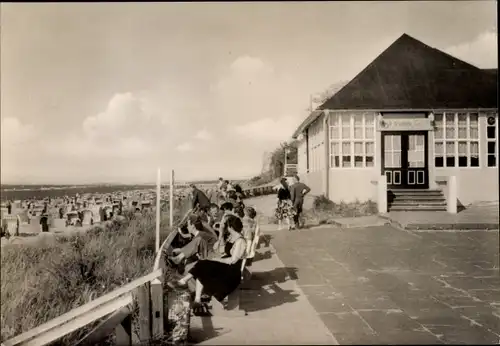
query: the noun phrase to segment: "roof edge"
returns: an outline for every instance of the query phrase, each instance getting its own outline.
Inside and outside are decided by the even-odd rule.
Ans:
[[[312,111],[309,115],[298,127],[294,132],[292,136],[293,139],[297,139],[297,138],[300,134],[302,132],[318,118],[323,114],[323,110],[322,110],[317,109]]]

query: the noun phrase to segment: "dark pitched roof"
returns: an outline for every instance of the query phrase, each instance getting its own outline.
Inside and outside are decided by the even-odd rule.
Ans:
[[[447,108],[497,108],[497,73],[487,70],[483,70],[429,46],[407,35],[403,34],[350,82],[317,109],[424,109]]]
[[[483,69],[481,70],[488,74],[495,75],[493,76],[497,77],[498,70],[496,69]]]

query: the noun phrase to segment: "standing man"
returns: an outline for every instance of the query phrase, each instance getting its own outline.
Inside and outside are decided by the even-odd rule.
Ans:
[[[291,200],[294,207],[296,211],[294,218],[294,224],[292,228],[301,228],[300,221],[300,216],[302,213],[304,200],[304,196],[312,190],[308,186],[301,182],[299,177],[296,174],[293,178],[293,184],[290,188]]]
[[[194,184],[190,184],[191,204],[191,209],[196,212],[197,215],[201,217],[202,221],[208,221],[208,217],[207,214],[209,211],[211,203],[210,200],[203,191],[199,190]]]
[[[193,184],[190,184],[190,191],[192,199],[191,202],[191,208],[193,209],[197,208],[197,209],[208,212],[211,204],[209,198],[200,190]]]

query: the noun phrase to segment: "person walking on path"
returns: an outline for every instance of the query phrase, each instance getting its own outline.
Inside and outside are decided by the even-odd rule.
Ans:
[[[191,199],[191,208],[193,209],[197,209],[203,212],[208,212],[211,204],[210,200],[203,191],[200,190],[193,184],[190,185]]]
[[[278,229],[281,230],[283,221],[284,220],[287,225],[287,229],[290,230],[291,228],[291,221],[295,215],[295,211],[292,204],[290,191],[287,180],[284,176],[280,181],[280,184],[274,187],[275,190],[277,190],[277,206],[275,210],[275,216],[278,221]]]
[[[296,174],[293,179],[294,181],[293,185],[290,188],[290,192],[292,204],[295,210],[295,214],[293,218],[294,220],[294,224],[293,228],[301,228],[300,221],[299,221],[303,210],[304,196],[312,190],[305,184],[301,182],[299,177]]]

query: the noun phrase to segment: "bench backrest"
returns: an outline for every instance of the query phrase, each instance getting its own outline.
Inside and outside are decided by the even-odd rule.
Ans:
[[[256,222],[255,232],[251,241],[247,241],[246,244],[246,248],[245,255],[243,259],[241,267],[241,272],[242,278],[243,280],[243,275],[245,268],[247,259],[252,259],[255,255],[255,251],[260,239],[260,227],[258,222]]]

